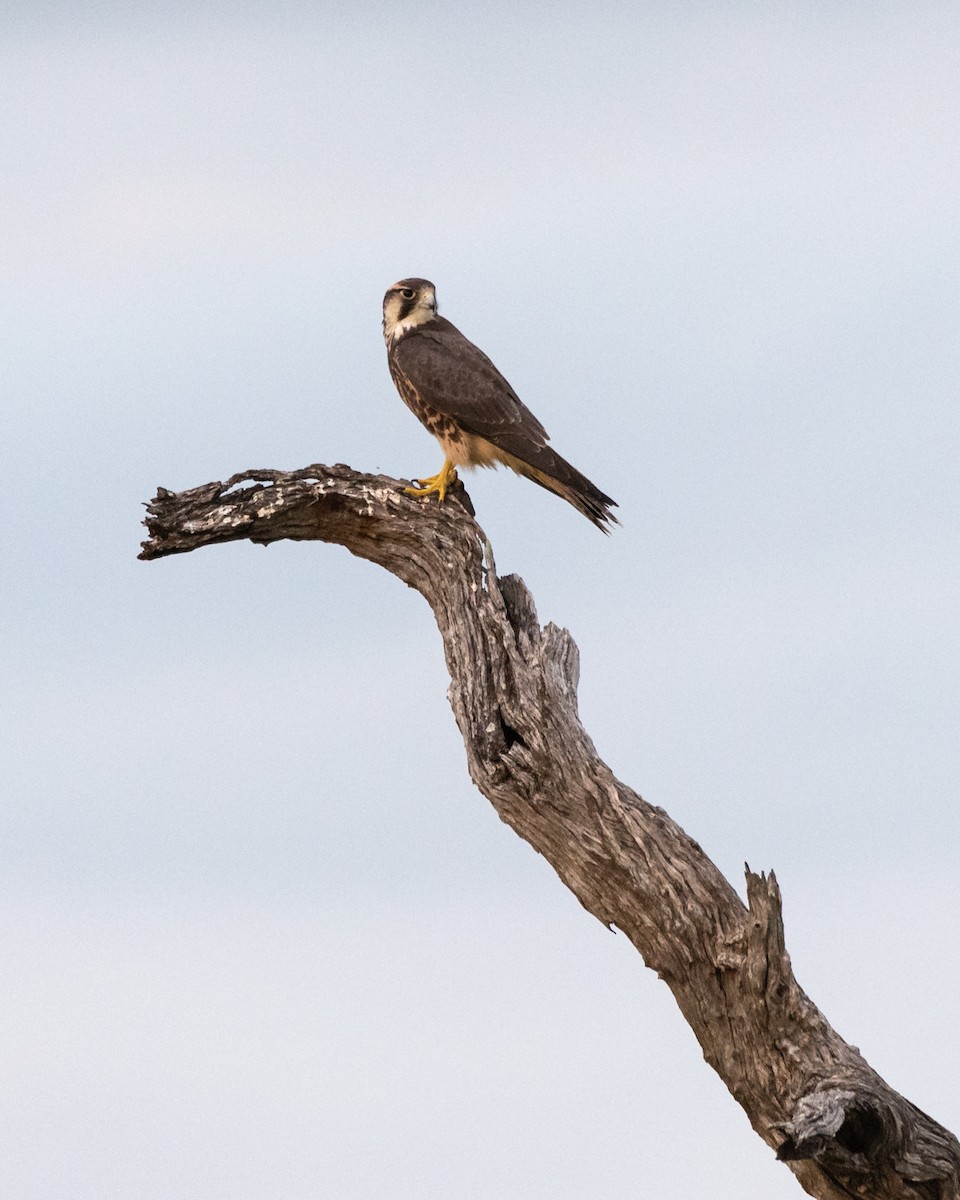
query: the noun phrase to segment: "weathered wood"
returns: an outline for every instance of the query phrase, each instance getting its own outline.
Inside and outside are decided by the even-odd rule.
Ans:
[[[611,774],[580,723],[577,710],[578,650],[569,633],[550,624],[541,629],[532,598],[519,577],[498,578],[490,549],[461,487],[442,505],[405,496],[402,481],[357,473],[348,467],[315,465],[296,472],[252,471],[177,494],[161,489],[149,507],[141,559],[152,559],[226,541],[318,540],[335,542],[390,571],[423,595],[436,614],[451,680],[450,701],[465,744],[470,776],[507,824],[548,859],[562,880],[599,921],[622,930],[670,989],[710,1063],[748,1115],[754,1129],[789,1167],[809,1194],[827,1200],[853,1196],[882,1200],[960,1200],[960,1144],[952,1134],[890,1088],[832,1028],[796,982],[785,947],[779,887],[773,874],[746,872],[747,906],[697,845],[660,809],[648,804]]]

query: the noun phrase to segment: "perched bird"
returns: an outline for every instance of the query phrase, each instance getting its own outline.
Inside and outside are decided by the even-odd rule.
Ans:
[[[443,448],[445,460],[436,476],[416,481],[422,486],[405,490],[413,496],[438,496],[440,502],[457,479],[456,467],[505,465],[565,499],[604,532],[618,522],[612,511],[616,503],[549,447],[547,432],[486,355],[462,335],[456,327],[438,314],[434,285],[423,278],[407,278],[388,288],[383,301],[383,329],[391,376],[403,400]]]

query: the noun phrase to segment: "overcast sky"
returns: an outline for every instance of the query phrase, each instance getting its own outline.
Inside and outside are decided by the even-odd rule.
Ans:
[[[4,802],[0,814],[2,1192],[22,1200],[624,1200],[637,1195],[782,1200],[802,1194],[709,1069],[668,993],[625,941],[593,920],[472,787],[448,703],[440,641],[425,603],[391,577],[331,546],[236,544],[153,564],[136,562],[143,500],[251,467],[336,462],[406,477],[436,472],[441,453],[397,398],[378,328],[384,288],[406,274],[434,280],[442,311],[494,359],[571,460],[619,502],[623,527],[606,540],[569,506],[522,480],[488,471],[467,482],[501,570],[523,575],[544,619],[568,626],[582,650],[581,715],[599,750],[624,780],[677,819],[742,891],[742,863],[778,872],[789,948],[801,986],[886,1079],[931,1115],[959,1131],[960,803],[959,335],[960,11],[954,3],[313,5],[57,4],[7,2],[0,17],[0,248]]]

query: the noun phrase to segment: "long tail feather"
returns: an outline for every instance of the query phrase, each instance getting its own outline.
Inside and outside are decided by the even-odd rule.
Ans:
[[[617,503],[605,494],[575,468],[547,445],[536,447],[535,464],[525,460],[501,446],[497,447],[500,460],[515,471],[566,500],[604,533],[609,535],[613,525],[621,524],[611,510],[617,507]]]

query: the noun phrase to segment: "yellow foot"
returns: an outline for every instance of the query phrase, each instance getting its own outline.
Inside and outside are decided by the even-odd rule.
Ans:
[[[405,494],[418,497],[424,497],[436,494],[440,502],[442,503],[448,490],[457,482],[458,478],[454,464],[447,460],[439,473],[435,476],[416,480],[422,486],[418,488],[408,487],[404,489]]]

